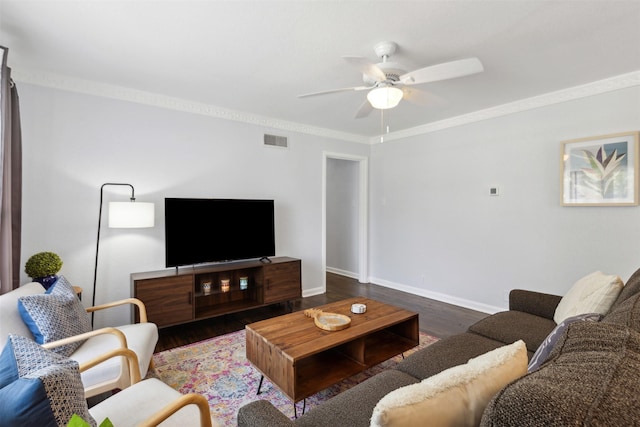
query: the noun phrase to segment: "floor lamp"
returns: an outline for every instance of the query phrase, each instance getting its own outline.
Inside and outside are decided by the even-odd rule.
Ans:
[[[92,306],[96,305],[96,287],[101,223],[103,200],[103,194],[105,186],[127,186],[131,188],[131,196],[129,202],[109,202],[108,225],[111,228],[146,228],[153,227],[155,216],[153,203],[145,203],[135,202],[135,190],[133,185],[125,183],[104,183],[100,189],[100,200],[96,250],[94,272],[92,300]],[[94,312],[92,312],[91,321],[92,327],[94,322]]]

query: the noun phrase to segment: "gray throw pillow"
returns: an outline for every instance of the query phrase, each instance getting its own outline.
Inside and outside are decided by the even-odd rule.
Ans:
[[[599,322],[604,316],[598,313],[587,313],[567,318],[553,329],[535,352],[530,361],[528,367],[528,372],[530,373],[538,369],[548,358],[555,345],[565,331],[569,324],[579,321],[584,321]]]

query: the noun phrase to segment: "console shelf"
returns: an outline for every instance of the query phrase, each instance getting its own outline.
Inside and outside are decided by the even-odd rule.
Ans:
[[[208,318],[296,299],[301,297],[301,260],[287,257],[271,258],[271,263],[264,263],[257,260],[220,264],[210,266],[165,270],[152,272],[136,273],[131,275],[132,295],[145,303],[148,319],[159,327],[165,327]]]

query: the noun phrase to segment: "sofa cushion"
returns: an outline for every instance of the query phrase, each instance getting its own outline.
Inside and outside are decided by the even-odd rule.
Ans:
[[[7,426],[36,427],[52,425],[65,426],[73,414],[77,414],[94,426],[95,422],[89,414],[77,362],[71,360],[43,348],[29,338],[15,335],[10,335],[0,357],[1,363],[2,378],[14,377],[16,379],[0,388],[0,425]]]
[[[571,324],[556,345],[550,356],[550,360],[539,369],[504,388],[491,401],[482,418],[481,426],[499,426],[590,425],[611,426],[636,425],[640,417],[640,388],[638,381],[640,370],[640,333],[623,325],[599,322],[576,322]]]
[[[620,304],[615,306],[610,313],[605,316],[602,321],[606,323],[613,323],[627,326],[635,330],[640,332],[640,294],[633,295]]]
[[[516,311],[507,311],[494,314],[470,326],[469,331],[501,342],[505,344],[511,343],[521,339],[525,342],[529,351],[533,354],[552,330],[558,325],[552,320],[527,313]]]
[[[381,372],[374,376],[312,409],[296,420],[295,425],[306,427],[331,426],[368,427],[370,418],[374,408],[380,399],[393,390],[417,382],[415,378],[396,370],[392,369]],[[269,425],[261,422],[260,425]],[[240,412],[237,417],[241,418]]]
[[[471,359],[499,347],[504,346],[503,342],[497,341],[472,333],[461,333],[438,341],[408,356],[397,365],[396,369],[406,373],[420,380],[430,377],[454,366],[465,364]]]
[[[394,426],[418,426],[425,425],[448,426],[475,426],[479,424],[484,409],[494,394],[507,384],[525,374],[528,358],[525,344],[521,340],[512,344],[498,348],[470,360],[466,364],[450,368],[417,384],[406,386],[393,391],[382,398],[375,408],[371,420],[371,427]]]
[[[18,298],[18,309],[23,320],[35,338],[36,343],[43,344],[91,331],[90,317],[82,305],[69,282],[61,275],[56,282],[43,294],[28,295]],[[82,341],[71,343],[51,350],[68,357],[81,345]]]
[[[589,313],[570,317],[566,319],[555,328],[552,331],[543,342],[531,358],[528,368],[528,372],[532,372],[539,368],[548,358],[555,345],[562,336],[569,324],[578,321],[592,321],[597,322],[601,320],[603,316],[598,313]]]
[[[619,276],[611,275],[606,275],[598,271],[590,274],[578,280],[562,298],[556,309],[554,316],[554,321],[558,324],[570,317],[581,314],[588,313],[599,313],[604,315],[608,312],[623,288],[623,283]]]

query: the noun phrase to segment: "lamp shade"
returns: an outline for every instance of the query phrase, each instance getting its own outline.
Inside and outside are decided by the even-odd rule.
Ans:
[[[388,109],[396,107],[399,103],[403,96],[403,91],[398,88],[390,86],[386,86],[373,89],[367,94],[367,98],[373,107],[377,109]]]
[[[153,227],[155,218],[154,203],[127,202],[109,202],[109,222],[108,226],[111,228],[146,228]]]

